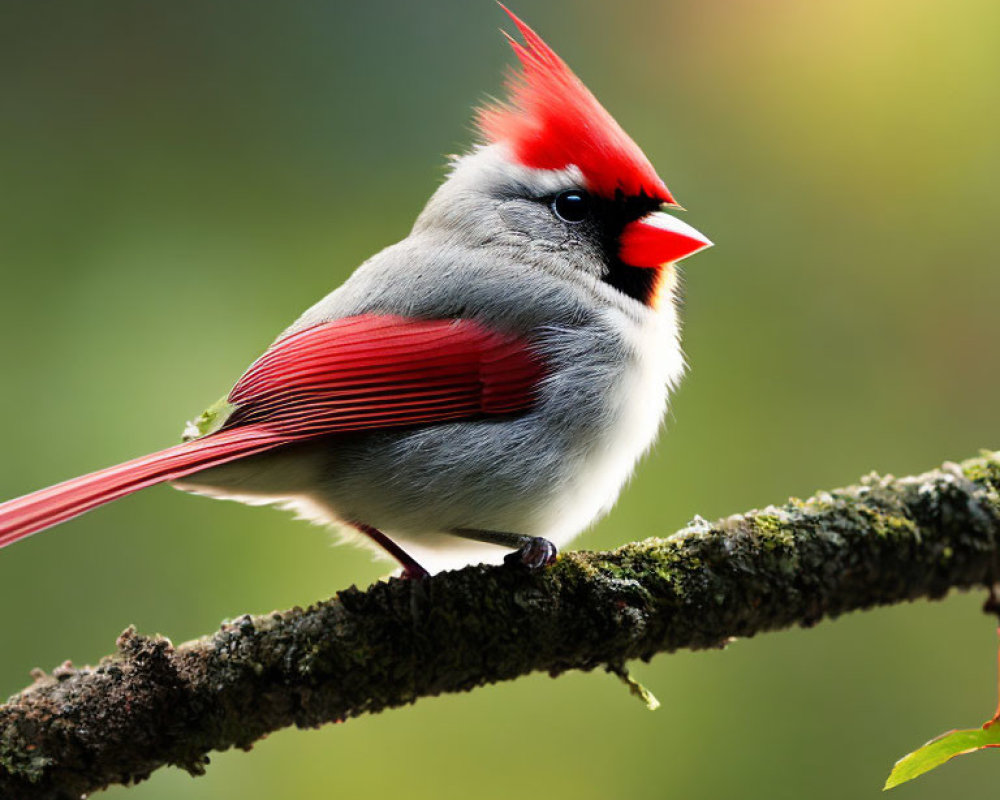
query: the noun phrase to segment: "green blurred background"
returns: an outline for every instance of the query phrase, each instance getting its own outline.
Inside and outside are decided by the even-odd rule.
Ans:
[[[999,247],[998,227],[1000,7],[994,0],[777,0],[680,2],[519,0],[514,7],[554,45],[650,155],[695,224],[718,243],[686,267],[685,345],[692,369],[673,405],[668,431],[607,520],[580,538],[581,547],[598,548],[676,529],[696,513],[711,518],[849,482],[871,469],[905,474],[997,446]],[[490,0],[487,1],[7,3],[0,10],[0,412],[4,433],[0,499],[173,443],[185,421],[225,391],[275,334],[371,253],[401,237],[443,174],[443,156],[470,143],[470,106],[499,91],[501,71],[513,60],[496,29],[509,24]],[[138,788],[105,795],[136,800],[367,797],[875,798],[893,760],[938,732],[984,720],[995,701],[995,635],[975,595],[891,608],[734,644],[728,650],[663,656],[634,670],[664,704],[649,714],[605,673],[529,678],[313,731],[280,731],[245,754],[217,754],[205,779],[163,769]],[[30,667],[95,661],[128,623],[181,641],[211,631],[222,618],[305,603],[383,576],[389,567],[284,514],[184,496],[163,486],[114,504],[0,553],[0,696],[25,686]],[[994,791],[1000,755],[971,756],[896,792],[902,797],[927,798]]]

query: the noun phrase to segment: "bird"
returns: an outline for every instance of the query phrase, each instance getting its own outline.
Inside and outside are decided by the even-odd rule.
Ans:
[[[476,141],[464,155],[452,157],[446,177],[427,202],[407,236],[362,263],[344,283],[307,310],[247,369],[228,395],[187,425],[180,444],[0,504],[0,548],[143,488],[164,482],[203,496],[287,508],[399,562],[402,576],[413,579],[475,563],[503,563],[531,571],[545,569],[574,537],[608,512],[662,426],[669,396],[686,370],[679,337],[677,262],[713,244],[672,212],[682,210],[644,153],[557,54],[532,28],[501,4],[521,38],[504,33],[521,66],[507,77],[507,98],[487,102],[475,110]]]

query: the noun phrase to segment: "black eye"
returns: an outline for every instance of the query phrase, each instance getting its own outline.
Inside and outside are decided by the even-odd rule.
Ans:
[[[564,222],[574,224],[582,222],[588,217],[590,209],[590,197],[586,192],[578,190],[570,190],[562,192],[556,196],[552,202],[552,209],[555,215]]]

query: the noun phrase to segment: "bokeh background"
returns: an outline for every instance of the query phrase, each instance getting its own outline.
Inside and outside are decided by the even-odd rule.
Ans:
[[[710,518],[848,483],[872,469],[905,474],[998,446],[1000,243],[998,228],[1000,7],[994,0],[702,0],[698,2],[519,0],[514,8],[547,37],[646,150],[696,224],[718,243],[686,266],[685,345],[692,369],[674,403],[666,434],[609,517],[579,541],[591,549],[673,531],[697,513]],[[443,155],[469,145],[469,107],[500,90],[502,70],[513,60],[496,29],[509,24],[490,0],[157,3],[4,3],[0,9],[0,414],[3,430],[0,497],[6,498],[172,443],[185,421],[223,393],[273,336],[371,253],[401,237],[443,174]],[[164,769],[137,788],[106,793],[133,800],[385,797],[875,798],[893,760],[944,729],[974,725],[989,715],[995,698],[995,635],[974,594],[891,608],[737,643],[725,651],[664,655],[634,670],[664,704],[649,714],[605,673],[537,676],[313,731],[280,731],[248,753],[216,754],[206,778]],[[30,667],[95,661],[128,623],[181,641],[211,631],[222,618],[309,602],[380,578],[389,568],[282,513],[193,498],[160,486],[0,552],[0,696],[25,686]],[[901,797],[967,796],[995,790],[1000,757],[992,752],[964,759],[897,791]]]

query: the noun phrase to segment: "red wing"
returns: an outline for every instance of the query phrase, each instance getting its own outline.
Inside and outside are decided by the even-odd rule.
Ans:
[[[365,315],[322,324],[281,339],[248,370],[229,397],[237,407],[221,431],[0,504],[0,547],[100,505],[156,483],[177,479],[239,458],[261,453],[298,440],[329,433],[387,428],[516,412],[531,406],[543,367],[524,342],[467,320],[414,321],[392,316]]]
[[[324,323],[282,338],[252,365],[232,391],[228,401],[237,406],[224,428],[254,424],[296,440],[330,433],[388,428],[524,411],[532,404],[543,365],[522,340],[489,329],[471,320],[415,320],[385,315],[363,315]]]

